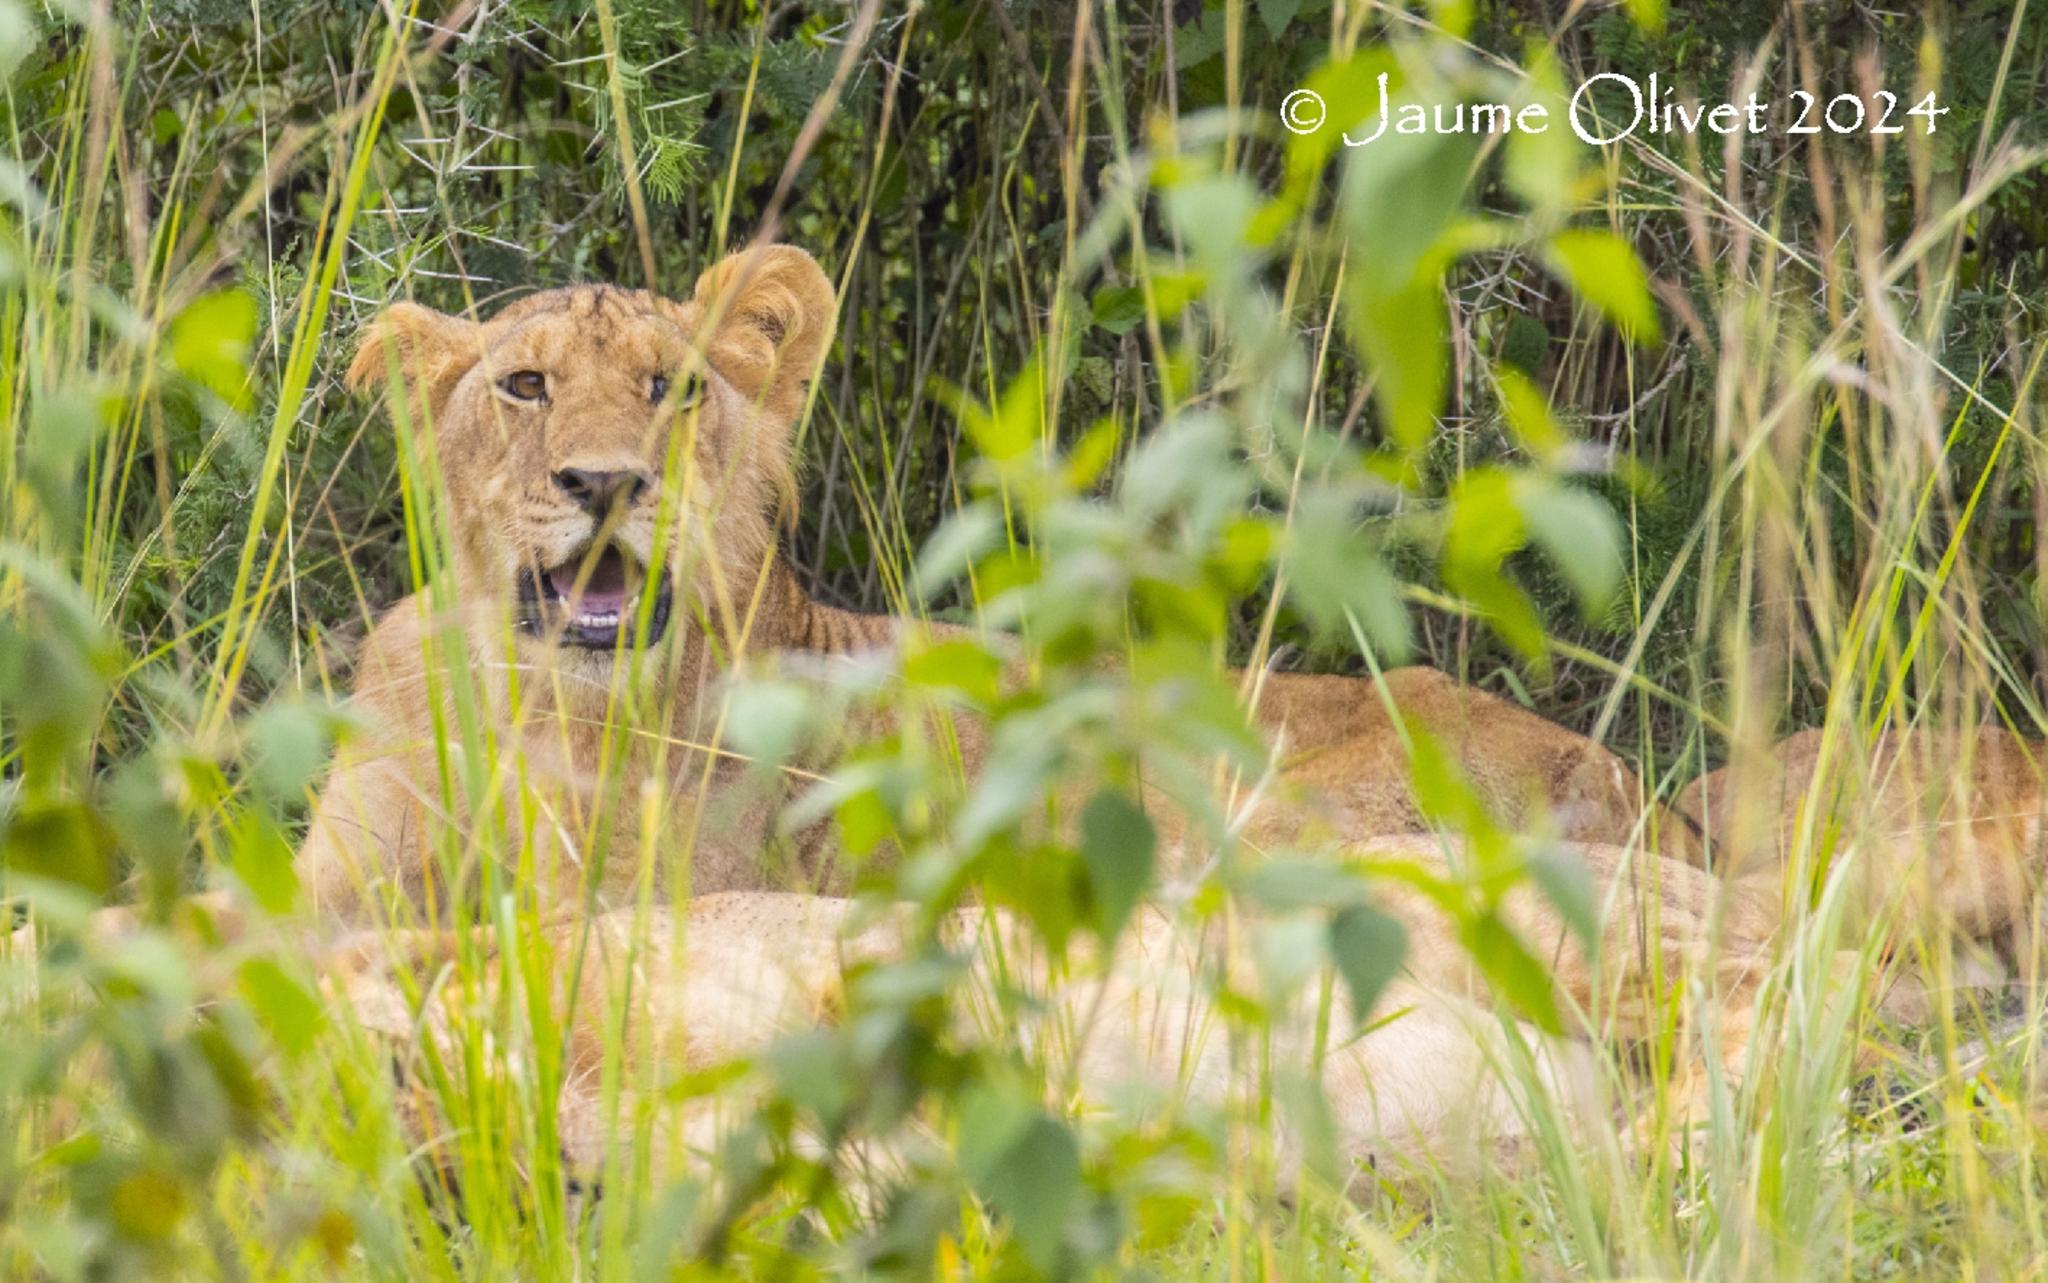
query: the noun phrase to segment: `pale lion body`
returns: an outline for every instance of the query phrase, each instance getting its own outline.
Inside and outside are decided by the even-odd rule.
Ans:
[[[1336,1124],[1338,1150],[1353,1162],[1491,1157],[1527,1133],[1525,1054],[1543,1099],[1573,1123],[1610,1111],[1586,1037],[1653,1038],[1671,1015],[1666,989],[1681,974],[1703,975],[1723,1002],[1718,1059],[1739,1073],[1750,1032],[1746,1017],[1767,962],[1768,915],[1696,870],[1611,847],[1580,848],[1601,897],[1611,904],[1597,969],[1553,907],[1535,893],[1511,895],[1504,916],[1534,952],[1551,963],[1568,1007],[1595,1020],[1574,1036],[1554,1037],[1493,1014],[1490,995],[1434,906],[1418,895],[1390,894],[1378,903],[1405,924],[1411,943],[1402,975],[1382,995],[1371,1016],[1385,1021],[1366,1035],[1340,984],[1333,991],[1326,1056],[1316,1065],[1317,984],[1275,1012],[1267,1053],[1273,1073],[1305,1073],[1321,1080]],[[546,948],[559,960],[588,945],[578,988],[554,993],[557,1015],[571,1023],[559,1133],[573,1171],[597,1172],[611,1136],[629,1134],[638,1103],[630,1093],[612,1119],[599,1101],[606,1056],[659,1068],[638,1097],[657,1097],[670,1079],[756,1053],[778,1035],[833,1021],[844,1009],[843,968],[897,955],[903,921],[841,898],[771,893],[728,893],[697,898],[678,910],[620,911],[553,927]],[[1071,965],[1064,982],[1033,982],[1031,937],[1002,914],[970,910],[954,915],[946,935],[973,963],[975,993],[990,993],[985,971],[1000,952],[1008,983],[1043,984],[1036,1015],[979,1032],[1039,1045],[1055,1082],[1070,1068],[1080,1108],[1101,1107],[1135,1088],[1164,1105],[1227,1106],[1254,1081],[1215,1006],[1213,976],[1227,970],[1249,985],[1244,959],[1230,960],[1221,934],[1146,908],[1131,920],[1112,957]],[[437,995],[423,1014],[405,996],[396,972],[447,958],[453,935],[367,933],[329,968],[330,980],[367,1029],[409,1046],[421,1029],[446,1040],[462,1016]],[[654,1107],[657,1152],[705,1156],[719,1130],[747,1112],[744,1099]],[[1360,860],[1406,862],[1442,873],[1459,848],[1423,836],[1376,840],[1353,852]],[[490,1012],[504,969],[487,957],[483,987],[414,985]],[[434,1106],[414,1100],[415,1125],[433,1128]],[[607,1021],[622,1007],[629,1013],[623,1037]]]

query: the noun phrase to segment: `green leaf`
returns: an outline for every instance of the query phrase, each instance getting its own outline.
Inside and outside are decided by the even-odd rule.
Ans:
[[[81,388],[61,387],[33,399],[28,406],[27,428],[19,450],[25,479],[32,488],[38,501],[52,514],[69,523],[77,515],[79,467],[107,424],[107,402]]]
[[[1459,224],[1472,164],[1470,144],[1443,136],[1388,133],[1348,157],[1342,192],[1344,223],[1351,251],[1346,258],[1345,308],[1352,333],[1373,373],[1375,392],[1392,439],[1407,453],[1418,451],[1430,440],[1449,385],[1449,325],[1440,282],[1451,255],[1442,251]]]
[[[184,1007],[197,1001],[197,987],[190,960],[167,933],[156,929],[145,929],[113,941],[105,963],[110,974],[169,1004]]]
[[[275,820],[260,810],[244,810],[236,819],[233,826],[230,864],[234,872],[259,905],[272,915],[289,913],[300,885],[293,864],[293,847]]]
[[[1026,1120],[1016,1136],[983,1167],[975,1185],[981,1197],[1008,1219],[1016,1241],[1028,1261],[1042,1273],[1053,1274],[1059,1261],[1068,1226],[1080,1209],[1082,1190],[1079,1146],[1069,1127],[1048,1115],[1039,1114]]]
[[[0,78],[11,78],[39,44],[41,36],[36,24],[28,15],[23,6],[13,0],[0,5]]]
[[[1388,49],[1375,45],[1343,61],[1325,64],[1312,72],[1300,88],[1313,95],[1311,110],[1322,113],[1319,127],[1291,135],[1287,141],[1286,203],[1298,206],[1307,204],[1331,155],[1342,147],[1347,133],[1359,138],[1376,128],[1379,103],[1379,75],[1388,74],[1389,93],[1405,85],[1405,77]],[[1282,104],[1273,103],[1276,112]]]
[[[1147,265],[1154,311],[1163,318],[1173,317],[1199,300],[1208,290],[1209,282],[1201,271],[1191,268],[1178,268],[1169,260],[1159,259]]]
[[[79,802],[37,802],[23,805],[11,814],[0,812],[0,866],[17,873],[78,887],[99,898],[114,886],[115,836],[101,815]]]
[[[1216,546],[1210,554],[1210,562],[1228,589],[1239,594],[1251,592],[1262,581],[1274,557],[1276,526],[1259,517],[1247,516],[1229,522],[1222,530]]]
[[[1225,46],[1227,14],[1225,10],[1219,7],[1204,12],[1199,18],[1177,26],[1174,35],[1175,70],[1184,72],[1220,54]]]
[[[324,1024],[323,1008],[317,999],[273,961],[258,957],[245,962],[240,970],[241,989],[252,1010],[287,1056],[296,1058],[310,1047]]]
[[[1625,8],[1632,21],[1645,32],[1652,35],[1661,34],[1665,27],[1666,9],[1664,0],[1625,0]]]
[[[1291,916],[1261,922],[1256,929],[1255,942],[1259,974],[1266,1001],[1276,1007],[1284,1003],[1325,961],[1327,931],[1324,924],[1311,917]]]
[[[1334,487],[1315,486],[1300,497],[1288,535],[1285,562],[1291,598],[1322,633],[1334,632],[1354,616],[1372,642],[1395,664],[1407,658],[1413,645],[1410,621],[1397,581],[1373,542],[1358,527],[1350,493]]]
[[[849,1081],[838,1040],[829,1031],[815,1030],[780,1037],[768,1050],[762,1059],[783,1096],[827,1125],[835,1124],[852,1102],[854,1085]]]
[[[1110,286],[1097,291],[1090,306],[1094,323],[1112,334],[1123,335],[1137,327],[1144,320],[1145,306],[1143,290],[1136,286]]]
[[[1431,21],[1449,36],[1462,41],[1469,34],[1475,15],[1473,0],[1429,0],[1428,7]]]
[[[335,712],[324,704],[281,698],[266,705],[249,723],[248,757],[253,781],[264,797],[278,804],[303,799],[309,785],[324,767],[336,722]]]
[[[1000,834],[982,847],[980,897],[993,908],[1008,910],[1013,923],[1026,923],[1043,943],[1049,959],[1063,958],[1071,936],[1088,908],[1081,873],[1081,858],[1069,848],[1047,844],[1021,845]]]
[[[873,788],[851,789],[839,800],[834,812],[840,840],[848,854],[857,858],[871,854],[895,834],[895,817],[879,793]]]
[[[1507,1001],[1512,1008],[1547,1032],[1562,1033],[1562,1022],[1549,972],[1495,913],[1489,910],[1461,924],[1461,940],[1490,985]]]
[[[249,396],[249,356],[258,321],[256,301],[249,295],[236,289],[200,296],[175,318],[170,327],[170,353],[173,364],[188,377],[205,386],[238,410],[247,407]]]
[[[934,393],[954,410],[967,434],[984,457],[999,464],[1019,458],[1039,442],[1046,429],[1043,354],[1036,352],[1006,387],[993,410],[982,405],[960,388],[941,380],[933,382]]]
[[[970,1087],[960,1105],[958,1153],[962,1171],[978,1190],[997,1172],[1002,1160],[1041,1111],[1021,1090],[1012,1090],[1009,1083],[999,1077],[979,1082]]]
[[[1305,1069],[1292,1070],[1276,1064],[1269,1076],[1272,1099],[1277,1114],[1286,1120],[1287,1133],[1299,1144],[1305,1170],[1330,1187],[1342,1188],[1358,1174],[1347,1155],[1346,1130],[1339,1122],[1321,1081]]]
[[[1502,406],[1508,425],[1518,441],[1538,459],[1545,462],[1553,461],[1566,444],[1565,434],[1552,417],[1547,400],[1531,380],[1517,369],[1504,366],[1495,371],[1502,397]],[[1517,321],[1533,319],[1519,316]]]
[[[1341,910],[1329,921],[1328,942],[1329,952],[1350,994],[1353,1022],[1362,1025],[1369,1019],[1381,992],[1399,971],[1407,949],[1407,932],[1401,921],[1363,904]]]
[[[1067,451],[1063,472],[1065,483],[1075,491],[1083,491],[1094,485],[1114,461],[1123,437],[1122,427],[1114,417],[1105,416],[1094,423]]]
[[[1061,763],[1061,745],[1048,736],[1032,736],[1029,723],[1015,719],[1002,728],[979,780],[975,783],[954,823],[954,840],[971,849],[1018,822],[1031,809],[1041,805]]]
[[[1516,313],[1508,323],[1500,345],[1499,358],[1503,364],[1532,375],[1539,371],[1548,354],[1552,337],[1542,321],[1526,313]]]
[[[1164,188],[1161,198],[1163,212],[1188,249],[1197,267],[1207,276],[1210,296],[1216,297],[1227,284],[1249,270],[1253,261],[1248,252],[1249,230],[1262,203],[1256,186],[1241,174],[1232,172],[1184,177]]]
[[[1491,465],[1471,468],[1460,475],[1447,499],[1449,520],[1445,532],[1444,557],[1447,565],[1470,570],[1497,569],[1506,557],[1524,546],[1526,537],[1517,500],[1514,473]]]
[[[1516,486],[1517,508],[1530,534],[1571,585],[1586,615],[1595,616],[1611,602],[1623,575],[1621,533],[1615,515],[1605,502],[1593,494],[1544,476],[1524,475]]]
[[[995,544],[1002,531],[1001,515],[992,505],[975,503],[960,509],[947,518],[927,540],[916,563],[913,579],[922,598],[928,600],[957,579]]]
[[[1542,662],[1545,656],[1545,637],[1541,620],[1525,593],[1507,575],[1504,560],[1524,545],[1527,537],[1513,474],[1493,466],[1468,470],[1455,485],[1448,500],[1448,517],[1443,550],[1442,571],[1445,585],[1479,609],[1502,638],[1532,660]]]
[[[1642,264],[1626,241],[1608,231],[1588,229],[1568,229],[1551,236],[1546,257],[1550,266],[1584,299],[1604,313],[1629,340],[1650,345],[1658,341],[1660,329]]]
[[[1418,722],[1411,720],[1408,724],[1411,780],[1417,803],[1423,815],[1434,824],[1468,834],[1490,828],[1494,825],[1482,799],[1465,775],[1462,766],[1445,748],[1441,742]]]
[[[1404,451],[1418,452],[1432,440],[1449,385],[1449,330],[1445,305],[1436,280],[1416,282],[1385,294],[1358,288],[1351,292],[1350,316],[1362,353],[1375,375],[1375,394],[1394,442]]]
[[[1545,852],[1531,859],[1527,865],[1528,874],[1563,917],[1567,926],[1578,936],[1589,957],[1597,951],[1601,936],[1597,897],[1591,877],[1583,861],[1561,852]]]
[[[147,1244],[169,1239],[190,1210],[186,1184],[172,1171],[152,1166],[138,1168],[121,1177],[112,1186],[106,1206],[110,1223],[124,1238]]]
[[[1346,260],[1347,275],[1371,296],[1385,300],[1420,286],[1433,295],[1443,268],[1449,266],[1431,253],[1459,222],[1473,168],[1473,145],[1463,138],[1436,134],[1403,134],[1390,130],[1371,144],[1353,149],[1348,156],[1341,195],[1344,224],[1350,250]],[[1402,102],[1396,99],[1392,106],[1398,115]]]
[[[793,681],[759,680],[739,683],[730,691],[725,733],[733,748],[758,764],[771,767],[786,762],[799,747],[815,717],[819,697],[815,691]]]
[[[1514,129],[1507,138],[1504,176],[1509,188],[1543,220],[1562,220],[1578,197],[1584,166],[1584,150],[1566,124],[1568,105],[1564,79],[1552,49],[1540,42],[1532,42],[1525,60],[1527,75],[1510,103],[1517,116],[1528,107],[1542,106],[1547,113],[1541,118],[1549,127],[1541,130]]]
[[[1277,41],[1282,36],[1301,8],[1301,0],[1258,0],[1258,13],[1269,35]]]
[[[1261,909],[1276,913],[1285,913],[1307,908],[1355,905],[1362,902],[1367,891],[1361,879],[1340,865],[1321,859],[1281,859],[1275,858],[1256,864],[1237,879],[1236,890]]]
[[[906,656],[903,662],[903,678],[911,684],[937,689],[955,690],[978,702],[989,703],[997,699],[1002,662],[978,642],[964,637],[919,647]]]
[[[1187,521],[1199,512],[1234,518],[1242,509],[1248,496],[1231,459],[1232,427],[1225,419],[1210,413],[1195,412],[1179,415],[1139,441],[1120,479],[1120,493],[1126,512],[1136,518]]]
[[[1097,793],[1086,806],[1081,817],[1081,851],[1089,876],[1097,928],[1105,942],[1114,940],[1144,895],[1153,875],[1158,837],[1150,819],[1120,790],[1106,789]]]
[[[1527,593],[1498,568],[1484,568],[1446,574],[1446,583],[1477,610],[1502,639],[1539,668],[1547,666],[1546,636],[1541,618]]]
[[[976,441],[987,457],[998,462],[1012,460],[1028,452],[1041,441],[1046,432],[1045,372],[1043,354],[1035,353],[1002,392],[993,416],[984,420]]]

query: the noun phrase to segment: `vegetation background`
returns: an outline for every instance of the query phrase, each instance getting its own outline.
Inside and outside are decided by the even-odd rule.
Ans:
[[[446,51],[394,84],[282,481],[295,559],[292,609],[264,619],[266,660],[300,674],[310,644],[347,641],[408,585],[394,439],[340,392],[336,376],[359,324],[401,294],[453,311],[572,281],[602,280],[678,291],[775,208],[781,235],[817,253],[844,286],[840,338],[803,441],[805,492],[787,552],[815,594],[874,611],[905,604],[893,575],[961,496],[962,426],[936,381],[988,395],[1044,341],[1057,274],[1112,169],[1157,121],[1238,103],[1268,110],[1327,58],[1332,18],[1327,3],[1177,6],[1092,26],[1078,80],[1071,10],[940,4],[880,19],[829,97],[857,13],[833,8],[723,9],[620,0],[612,12],[615,82],[599,7],[521,1],[461,9]],[[1668,582],[1681,603],[1699,599],[1703,563],[1681,552],[1713,500],[1715,336],[1707,331],[1725,255],[1686,223],[1672,166],[1745,196],[1773,237],[1813,266],[1823,233],[1843,234],[1806,143],[1777,129],[1744,143],[1730,176],[1717,146],[1641,134],[1610,153],[1613,222],[1643,257],[1667,304],[1691,304],[1663,343],[1635,351],[1525,253],[1475,260],[1445,284],[1463,359],[1431,457],[1429,494],[1507,448],[1489,363],[1527,370],[1578,435],[1632,464],[1594,485],[1631,529],[1630,591],[1589,624],[1556,574],[1536,573],[1531,588],[1548,632],[1617,662],[1637,643],[1634,610]],[[369,4],[176,2],[118,7],[121,144],[106,182],[153,212],[166,201],[183,216],[160,256],[184,291],[233,283],[250,291],[265,322],[286,315],[331,214],[337,159],[310,141],[360,97],[382,27]],[[1874,217],[1897,236],[1927,201],[1965,182],[1984,137],[2040,136],[2048,28],[1998,0],[1882,15],[1860,5],[1758,3],[1676,7],[1648,31],[1619,6],[1473,5],[1468,41],[1510,62],[1541,41],[1579,81],[1600,71],[1649,72],[1717,102],[1761,49],[1759,93],[1774,103],[1802,84],[1916,86],[1938,68],[1944,116],[1916,179],[1903,145],[1873,167]],[[152,547],[105,550],[135,570],[130,629],[149,649],[224,611],[236,581],[237,528],[264,455],[189,404],[160,425],[181,522],[210,537],[159,544],[150,488],[131,487],[120,537]],[[2015,353],[2044,284],[2044,176],[2033,171],[1999,187],[1963,230],[1940,350],[1982,400],[1957,390],[1953,472],[1975,479],[2024,365]],[[1057,429],[1067,441],[1110,412],[1134,439],[1159,419],[1138,318],[1114,268],[1084,282],[1096,322],[1076,342]],[[1994,633],[2030,685],[2041,667],[2031,466],[2006,455],[1971,535]],[[1417,622],[1423,658],[1587,730],[1607,679],[1570,658],[1532,687],[1505,646],[1428,611]],[[61,21],[24,53],[13,105],[23,164],[57,156],[84,80],[81,27]],[[1707,640],[1682,608],[1644,642],[1637,670],[1664,690],[1708,694]],[[1386,431],[1359,398],[1362,373],[1340,346],[1322,386],[1323,416],[1371,441]],[[1291,611],[1275,629],[1298,666],[1359,671],[1349,645],[1323,646]],[[256,345],[250,423],[264,423],[280,390],[277,342]],[[1280,136],[1260,119],[1237,165],[1269,185],[1281,174]],[[1848,498],[1851,452],[1820,439],[1812,460],[1817,488]],[[1825,674],[1790,668],[1782,679],[1791,722],[1808,722]],[[1658,720],[1647,750],[1671,758],[1692,743],[1681,710]],[[1337,264],[1322,260],[1288,286],[1302,300],[1328,299]],[[1846,509],[1829,522],[1844,567],[1863,552]],[[630,191],[612,117],[622,106],[633,142],[638,193]],[[1512,200],[1496,166],[1473,196],[1482,207]],[[637,199],[652,239],[652,280],[635,241]],[[1258,631],[1255,605],[1233,637],[1241,659]],[[1821,296],[1825,282],[1793,279],[1775,288]],[[345,665],[348,646],[326,644],[323,659]],[[255,191],[261,206],[220,220]]]
[[[1190,560],[1219,583],[1217,620],[1189,628],[1232,660],[1353,673],[1410,654],[1614,745],[1664,793],[1730,752],[1801,724],[2002,721],[2041,735],[2043,447],[2032,408],[2048,269],[2048,16],[1999,0],[1881,9],[1849,0],[1708,5],[1184,0],[1144,8],[942,0],[902,7],[497,0],[397,10],[357,0],[0,6],[8,155],[0,170],[0,530],[0,821],[15,872],[102,896],[131,872],[157,903],[221,865],[259,887],[296,833],[361,633],[421,572],[418,504],[399,437],[337,382],[361,323],[401,295],[454,311],[581,279],[685,292],[699,270],[767,225],[816,254],[841,287],[840,334],[802,431],[803,489],[785,551],[817,596],[861,609],[973,610],[976,593],[914,590],[919,551],[948,515],[995,494],[974,461],[1002,453],[1001,408],[1037,384],[1030,435],[1048,457],[1099,458],[1067,498],[1111,496],[1165,426],[1226,405],[1248,426],[1225,454],[1265,532],[1251,580]],[[659,1271],[668,1261],[478,1213],[490,1178],[449,1199],[326,1175],[239,1220],[233,1192],[261,1188],[264,1074],[303,1074],[311,998],[288,964],[235,956],[240,1007],[202,1007],[204,954],[150,971],[85,953],[69,987],[45,984],[0,1112],[18,1140],[0,1168],[1,1256],[30,1272],[410,1270]],[[917,1269],[1254,1273],[1659,1271],[1998,1275],[2048,1248],[2029,1130],[1968,1115],[1972,1080],[1952,1063],[1923,1100],[1955,1106],[1955,1131],[1885,1118],[1875,1158],[1802,1174],[1799,1125],[1846,1124],[1825,1083],[1725,1124],[1731,1187],[1693,1170],[1605,1182],[1567,1164],[1563,1198],[1488,1189],[1448,1217],[1289,1212],[1180,1228],[1147,1256],[1116,1235],[1013,1256],[975,1228]],[[1278,102],[1301,84],[1362,83],[1385,51],[1409,82],[1460,99],[1650,70],[1701,100],[1884,89],[1946,107],[1933,135],[1796,137],[1780,127],[1740,142],[1642,134],[1599,152],[1460,143],[1457,182],[1432,186],[1426,158],[1378,204],[1344,194],[1332,158],[1278,128]],[[787,1270],[880,1268],[918,1255],[832,1256],[784,1208],[709,1221]],[[63,1124],[81,1047],[98,1041],[129,1076],[97,1128]],[[1259,341],[1303,354],[1296,385],[1262,389]],[[292,1123],[302,1150],[334,1154],[346,1111]],[[1246,402],[1270,391],[1310,428],[1289,436]]]

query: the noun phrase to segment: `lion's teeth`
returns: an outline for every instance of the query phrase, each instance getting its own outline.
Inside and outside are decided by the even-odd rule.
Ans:
[[[589,628],[617,628],[622,620],[634,617],[639,605],[639,594],[635,593],[619,610],[598,612],[580,611],[571,615],[571,622],[578,627]]]

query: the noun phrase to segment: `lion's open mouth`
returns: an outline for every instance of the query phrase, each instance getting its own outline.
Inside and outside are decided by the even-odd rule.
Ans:
[[[644,568],[628,553],[610,543],[597,550],[587,549],[558,565],[541,570],[521,569],[519,591],[522,624],[531,632],[569,646],[602,650],[634,645],[639,638],[644,593],[649,581]],[[671,588],[664,578],[654,584],[654,595],[647,611],[645,644],[650,645],[663,638],[671,609]]]

